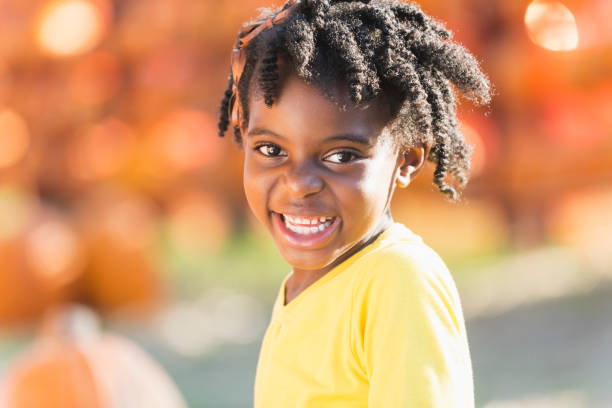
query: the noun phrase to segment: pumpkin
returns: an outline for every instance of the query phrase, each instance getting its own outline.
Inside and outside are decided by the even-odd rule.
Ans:
[[[157,211],[154,204],[144,197],[125,192],[100,190],[83,201],[77,217],[88,253],[88,264],[79,283],[81,298],[98,309],[107,312],[117,312],[135,314],[146,314],[158,305],[159,300],[164,294],[164,283],[154,255],[157,223]]]
[[[187,407],[181,395],[169,377],[158,364],[137,345],[119,335],[101,332],[97,317],[91,310],[79,305],[66,305],[49,312],[43,321],[41,333],[32,346],[10,366],[0,386],[0,406],[8,408],[35,408],[40,407],[57,408],[136,408],[140,407],[155,408],[181,408]]]
[[[41,317],[45,309],[51,305],[64,302],[74,296],[75,286],[83,271],[85,256],[78,231],[69,217],[50,208],[36,203],[34,199],[23,197],[15,200],[14,204],[19,204],[19,211],[11,210],[11,206],[1,202],[7,198],[0,197],[0,209],[8,211],[7,222],[0,229],[0,300],[0,326],[23,323]]]

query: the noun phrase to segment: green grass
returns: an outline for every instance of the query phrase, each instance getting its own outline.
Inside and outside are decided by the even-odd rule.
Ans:
[[[177,247],[163,234],[159,245],[158,258],[163,270],[167,273],[178,297],[189,297],[198,295],[203,289],[216,286],[226,287],[268,297],[276,292],[284,276],[290,272],[290,267],[281,257],[271,239],[249,231],[243,231],[234,236],[222,250],[217,253],[208,253],[203,250],[189,250]]]

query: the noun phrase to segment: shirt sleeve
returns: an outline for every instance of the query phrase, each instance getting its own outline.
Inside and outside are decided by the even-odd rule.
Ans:
[[[391,251],[373,259],[355,296],[356,349],[369,382],[368,406],[374,408],[419,407],[472,408],[474,403],[472,369],[459,298],[452,277],[437,255],[423,255],[422,251],[413,252],[405,250]]]

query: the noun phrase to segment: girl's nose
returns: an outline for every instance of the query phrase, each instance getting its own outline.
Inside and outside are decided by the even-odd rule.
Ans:
[[[306,164],[304,165],[297,165],[290,167],[285,175],[286,186],[293,196],[298,197],[305,197],[317,193],[322,190],[324,186],[324,182],[313,167]]]

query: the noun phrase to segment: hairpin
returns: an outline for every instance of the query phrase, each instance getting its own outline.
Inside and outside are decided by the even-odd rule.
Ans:
[[[246,54],[243,49],[258,35],[263,31],[286,21],[292,12],[299,4],[301,0],[289,0],[286,8],[277,14],[266,19],[244,26],[239,33],[237,47],[233,49],[231,61],[231,74],[233,79],[232,92],[228,106],[230,122],[233,127],[241,127],[242,109],[238,88],[238,84],[246,63]]]

